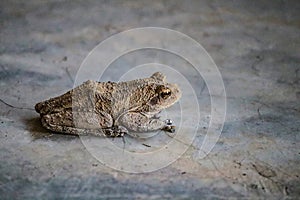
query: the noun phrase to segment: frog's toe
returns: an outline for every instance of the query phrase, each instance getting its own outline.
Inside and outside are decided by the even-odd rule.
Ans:
[[[173,133],[175,132],[175,129],[176,127],[172,125],[167,125],[161,130]]]
[[[118,126],[117,128],[118,132],[120,135],[121,136],[125,136],[123,135],[128,134],[128,130],[124,127],[123,126]]]
[[[113,126],[115,127],[108,128],[103,130],[105,135],[108,137],[122,137],[126,134],[128,134],[128,130],[125,127],[121,126]]]
[[[169,125],[169,126],[173,124],[173,121],[170,119],[166,119],[164,122],[167,124],[165,125]]]

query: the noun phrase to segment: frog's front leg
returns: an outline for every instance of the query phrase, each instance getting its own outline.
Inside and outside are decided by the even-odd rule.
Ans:
[[[174,132],[174,128],[176,127],[172,126],[161,120],[156,118],[150,118],[145,115],[144,115],[140,113],[130,112],[125,114],[119,119],[120,124],[121,124],[130,130],[137,132],[145,132],[149,131],[162,130],[172,132]]]

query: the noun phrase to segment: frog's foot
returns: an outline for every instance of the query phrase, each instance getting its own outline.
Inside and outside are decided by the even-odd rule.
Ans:
[[[173,133],[175,132],[175,126],[171,124],[173,124],[172,120],[168,119],[164,121],[165,123],[165,125],[161,130]]]
[[[122,126],[114,126],[112,127],[103,129],[103,133],[104,131],[105,136],[110,137],[122,137],[126,134],[128,134],[128,130],[124,127]]]

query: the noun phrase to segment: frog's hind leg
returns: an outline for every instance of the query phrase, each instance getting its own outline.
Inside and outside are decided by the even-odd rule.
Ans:
[[[71,111],[65,111],[63,112],[54,113],[43,115],[41,117],[41,122],[43,126],[44,127],[49,130],[59,133],[77,135],[86,135],[90,134],[91,131],[93,131],[93,135],[97,134],[98,135],[104,135],[101,130],[96,130],[79,128],[75,126],[73,118],[72,113]]]
[[[58,133],[59,133],[75,135],[82,136],[90,135],[97,136],[106,136],[105,131],[102,129],[101,128],[97,129],[93,129],[89,128],[90,129],[79,128],[71,126],[67,126],[62,124],[56,125],[54,125],[48,122],[51,120],[51,116],[50,118],[49,115],[46,115],[41,118],[42,125],[47,129]],[[66,120],[65,121],[66,123]]]
[[[102,112],[74,112],[70,109],[66,109],[66,110],[56,113],[47,114],[42,116],[41,119],[42,125],[46,128],[52,131],[62,133],[76,135],[87,135],[100,136],[115,137],[119,137],[123,136],[128,133],[127,128],[120,126],[114,126],[112,117],[108,113]]]
[[[58,133],[75,135],[82,136],[92,135],[95,136],[106,136],[104,131],[101,129],[87,129],[72,127],[73,126],[57,125],[50,124],[47,122],[49,119],[46,115],[44,116],[43,116],[41,120],[44,127],[47,128],[47,129]]]

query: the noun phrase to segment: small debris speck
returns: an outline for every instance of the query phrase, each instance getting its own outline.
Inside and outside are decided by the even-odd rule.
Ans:
[[[256,184],[250,184],[250,187],[253,189],[257,189],[258,187],[258,185]]]
[[[142,145],[148,147],[152,147],[150,145],[146,144],[143,143]]]
[[[65,61],[67,61],[68,57],[67,59],[67,56],[64,56],[62,60]]]

